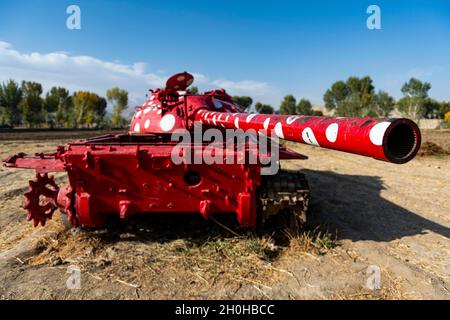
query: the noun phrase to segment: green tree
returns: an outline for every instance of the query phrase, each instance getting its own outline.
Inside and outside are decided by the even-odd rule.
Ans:
[[[49,115],[53,115],[57,125],[61,127],[65,126],[69,126],[73,125],[73,120],[74,116],[73,111],[73,105],[71,96],[69,95],[69,91],[62,87],[52,87],[50,91],[46,95],[44,101],[44,108],[47,114],[47,123],[49,123],[50,119]]]
[[[128,108],[128,91],[115,87],[107,91],[107,98],[110,103],[113,104],[113,113],[111,119],[111,125],[116,128],[118,127],[122,127],[125,125],[125,121],[122,115],[123,111]]]
[[[355,96],[361,105],[360,109],[364,110],[364,109],[369,107],[372,101],[373,97],[375,93],[372,79],[368,76],[362,78],[354,77],[350,77],[347,81],[347,85],[349,88],[351,93]]]
[[[340,81],[335,82],[324,94],[324,99],[326,110],[334,110],[336,115],[340,116],[361,117],[369,114],[373,105],[374,96],[375,96],[372,80],[369,76],[360,78],[356,77],[349,77],[346,82]]]
[[[98,126],[99,128],[106,129],[110,129],[114,127],[112,124],[111,117],[107,113],[102,119]]]
[[[273,114],[274,112],[274,110],[272,106],[267,104],[263,104],[260,102],[256,102],[255,104],[255,108],[258,113],[263,114]]]
[[[98,98],[95,104],[94,111],[93,110],[94,116],[94,122],[97,126],[101,126],[104,124],[104,120],[106,115],[107,104],[107,100],[105,98],[97,96]]]
[[[107,101],[103,98],[94,93],[86,91],[80,91],[73,94],[73,100],[75,117],[76,121],[75,126],[85,126],[87,127],[100,126],[106,113]]]
[[[23,97],[19,105],[22,111],[23,120],[25,124],[29,127],[34,127],[39,126],[45,122],[45,116],[43,106],[43,99],[41,98],[42,90],[42,86],[40,83],[29,81],[22,81],[21,89],[23,93]]]
[[[324,95],[325,108],[330,111],[335,110],[337,114],[338,112],[337,108],[341,109],[345,101],[349,97],[351,93],[349,88],[344,81],[336,81],[331,87],[331,88],[326,91]]]
[[[423,111],[423,117],[429,119],[433,119],[442,118],[441,113],[442,103],[431,98],[427,98],[424,102]]]
[[[294,114],[303,115],[313,115],[313,109],[312,105],[310,101],[306,99],[301,99],[297,105],[296,108],[296,113]]]
[[[11,124],[10,117],[8,112],[6,108],[1,106],[0,107],[0,126],[9,125]]]
[[[200,92],[199,91],[197,86],[193,86],[189,88],[185,91],[189,94],[196,95]]]
[[[320,110],[313,110],[313,111],[312,115],[315,116],[322,116],[324,115],[322,111]]]
[[[288,115],[292,115],[296,114],[296,100],[294,96],[292,95],[288,95],[284,97],[280,105],[280,114]]]
[[[373,102],[373,108],[371,108],[367,114],[368,116],[375,117],[388,117],[394,108],[395,104],[395,102],[394,98],[390,96],[387,92],[383,91],[379,91],[374,97]]]
[[[252,104],[253,102],[252,98],[248,96],[233,96],[232,98],[233,102],[237,104],[246,110],[248,110]]]
[[[4,124],[13,125],[19,125],[22,119],[20,110],[19,106],[22,98],[22,91],[18,84],[13,80],[11,79],[6,82],[0,85],[0,123],[4,125]]]
[[[409,81],[402,86],[401,90],[404,96],[403,98],[398,101],[398,110],[404,115],[411,118],[419,119],[425,116],[426,111],[425,107],[428,96],[428,92],[431,88],[431,84],[427,82],[423,82],[415,78],[411,78]]]

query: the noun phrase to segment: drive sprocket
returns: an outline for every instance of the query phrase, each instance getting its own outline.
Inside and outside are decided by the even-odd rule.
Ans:
[[[37,173],[34,181],[29,181],[29,190],[24,194],[27,200],[23,207],[28,211],[27,219],[28,221],[33,220],[35,228],[38,224],[45,225],[47,219],[51,219],[54,212],[58,207],[57,204],[57,199],[59,191],[59,188],[55,182],[53,176],[48,176],[48,173],[43,174]]]

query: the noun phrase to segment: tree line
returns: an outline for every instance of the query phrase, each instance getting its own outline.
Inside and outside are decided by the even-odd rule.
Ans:
[[[443,119],[446,113],[450,111],[450,102],[446,101],[440,102],[429,97],[430,83],[421,81],[415,78],[409,79],[401,88],[402,95],[404,96],[397,101],[385,91],[380,91],[376,92],[371,78],[368,76],[362,78],[354,77],[350,77],[345,81],[337,81],[328,89],[324,95],[325,108],[330,111],[334,111],[336,115],[354,117],[387,117],[395,108],[401,114],[406,117],[418,120],[423,118],[434,119]]]
[[[87,91],[78,91],[70,94],[68,90],[62,87],[52,87],[44,96],[42,85],[39,83],[31,81],[24,81],[19,85],[15,80],[9,80],[4,83],[0,84],[0,125],[13,127],[22,126],[30,128],[49,127],[92,128],[120,128],[126,126],[127,122],[121,115],[124,110],[128,108],[128,92],[116,87],[108,90],[105,98],[100,96],[95,93]],[[106,111],[108,101],[113,107],[113,111],[111,116],[107,116]]]
[[[128,121],[122,117],[122,112],[128,108],[128,91],[116,87],[109,89],[106,93],[106,98],[89,91],[78,91],[70,94],[68,90],[62,87],[52,87],[44,96],[41,84],[33,81],[23,81],[20,85],[13,79],[0,84],[0,126],[23,126],[31,128],[40,127],[102,128],[122,128],[128,126]],[[363,77],[350,77],[345,81],[336,81],[325,93],[323,97],[325,108],[336,116],[355,117],[388,117],[394,109],[406,117],[414,119],[430,118],[444,119],[450,123],[450,102],[446,101],[440,102],[429,97],[430,83],[412,78],[403,85],[401,89],[403,96],[397,101],[385,91],[376,91],[372,79],[368,76]],[[316,110],[308,99],[302,98],[298,101],[293,95],[286,95],[277,109],[270,105],[257,101],[254,105],[252,97],[246,96],[232,96],[233,101],[247,110],[265,114],[323,115],[322,111]],[[187,90],[192,94],[199,94],[198,88],[194,86]],[[107,115],[106,110],[108,102],[112,105],[112,115]]]

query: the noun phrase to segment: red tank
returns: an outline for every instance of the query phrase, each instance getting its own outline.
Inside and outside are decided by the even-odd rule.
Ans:
[[[44,225],[58,207],[66,214],[74,226],[101,228],[113,214],[125,219],[135,214],[169,213],[199,213],[206,219],[217,213],[235,214],[241,227],[251,227],[273,215],[287,212],[297,220],[304,221],[309,200],[309,188],[303,173],[278,170],[278,159],[308,159],[303,155],[276,142],[278,138],[357,154],[399,164],[408,162],[415,156],[420,146],[421,136],[417,125],[409,119],[387,119],[327,117],[312,116],[248,114],[232,101],[231,97],[222,89],[195,95],[185,91],[193,82],[193,76],[185,72],[170,77],[164,89],[151,90],[147,101],[137,108],[128,133],[103,136],[77,141],[58,147],[56,153],[27,155],[22,152],[3,161],[7,167],[35,169],[37,179],[31,182],[24,207],[28,212],[28,220],[33,220],[34,225]],[[58,187],[48,172],[64,172],[68,173],[69,185]]]

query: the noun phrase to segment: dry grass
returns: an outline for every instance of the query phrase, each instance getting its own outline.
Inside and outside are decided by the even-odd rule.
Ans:
[[[20,257],[24,262],[33,266],[52,266],[76,264],[95,281],[124,282],[133,287],[163,287],[168,278],[177,282],[177,287],[182,287],[184,293],[178,297],[195,298],[219,283],[239,288],[245,285],[255,286],[263,293],[261,298],[268,298],[263,290],[270,290],[272,285],[286,275],[274,266],[279,256],[306,253],[321,256],[336,245],[330,234],[318,228],[301,230],[297,235],[283,228],[260,233],[244,231],[233,226],[229,227],[238,237],[217,224],[204,222],[197,225],[199,233],[189,232],[191,226],[180,228],[179,223],[175,223],[175,228],[162,227],[158,225],[132,225],[124,228],[95,231],[86,231],[78,230],[66,231],[61,227],[56,227],[55,232],[39,240],[35,245],[35,253],[29,257]],[[279,246],[274,239],[279,239],[281,234],[289,241]],[[159,284],[158,279],[161,275],[165,275],[161,279]],[[169,229],[173,229],[171,233],[166,233]],[[169,298],[167,295],[160,298]]]
[[[321,226],[317,226],[303,229],[297,233],[287,232],[287,234],[290,239],[290,247],[289,245],[290,254],[301,253],[313,253],[317,255],[324,255],[330,250],[337,246],[337,236],[332,234],[325,228]]]
[[[410,300],[421,299],[420,295],[414,292],[405,292],[402,284],[404,280],[399,277],[394,277],[386,270],[382,270],[382,279],[381,288],[378,290],[371,290],[365,287],[362,287],[355,290],[351,290],[338,292],[335,292],[332,297],[333,299],[344,300]]]

